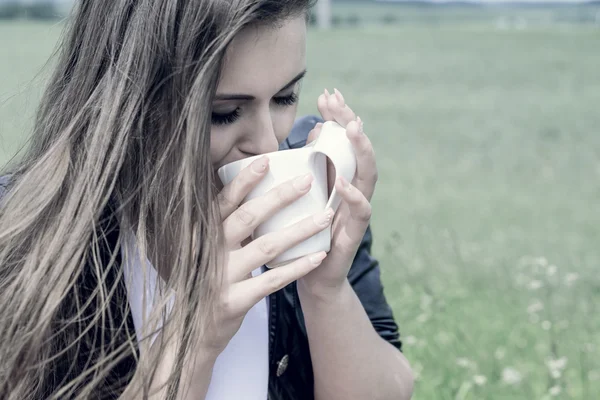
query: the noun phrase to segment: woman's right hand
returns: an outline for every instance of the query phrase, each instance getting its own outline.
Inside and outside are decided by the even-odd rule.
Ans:
[[[281,231],[267,234],[253,241],[247,240],[258,226],[279,210],[306,194],[310,190],[313,177],[309,175],[298,177],[274,188],[264,195],[251,200],[240,206],[246,195],[262,180],[268,169],[268,158],[264,156],[256,160],[246,168],[230,183],[223,188],[218,197],[223,225],[225,252],[224,280],[215,324],[205,331],[200,345],[205,351],[220,353],[239,329],[246,313],[259,301],[274,292],[279,290],[318,267],[326,256],[325,252],[310,254],[284,266],[269,270],[255,277],[250,273],[273,259],[286,250],[325,229],[330,225],[334,212],[330,209],[307,218]]]

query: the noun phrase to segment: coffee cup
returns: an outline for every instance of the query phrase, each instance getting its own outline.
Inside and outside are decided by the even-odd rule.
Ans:
[[[311,188],[308,193],[277,212],[257,227],[251,236],[254,240],[268,233],[279,231],[292,225],[307,217],[331,207],[335,213],[341,202],[341,198],[334,186],[330,195],[328,191],[327,158],[334,165],[336,177],[341,176],[351,183],[356,171],[356,156],[352,145],[346,135],[346,130],[336,122],[328,121],[323,124],[320,134],[316,140],[301,148],[277,151],[265,154],[269,159],[269,169],[264,177],[245,198],[242,203],[263,195],[275,187],[298,176],[310,173],[314,178]],[[329,227],[289,249],[265,265],[269,268],[275,268],[289,263],[301,257],[321,251],[329,251],[331,247],[331,225]],[[263,155],[258,155],[227,164],[218,169],[218,176],[224,185],[229,183],[246,167]]]

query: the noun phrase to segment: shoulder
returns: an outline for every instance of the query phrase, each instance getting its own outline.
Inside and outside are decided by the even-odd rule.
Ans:
[[[302,147],[305,145],[309,134],[316,124],[323,121],[323,119],[315,115],[308,115],[296,119],[288,137],[282,142],[280,146],[280,150],[291,149]]]

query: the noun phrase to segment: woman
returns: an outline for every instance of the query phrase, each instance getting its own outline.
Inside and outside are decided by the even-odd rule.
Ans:
[[[268,158],[260,158],[224,188],[214,173],[221,165],[249,156],[277,150],[280,145],[302,146],[308,132],[300,126],[286,139],[294,123],[300,81],[305,72],[306,18],[309,0],[128,0],[108,1],[81,1],[70,23],[56,69],[42,101],[28,152],[10,171],[0,215],[0,394],[7,399],[133,398],[213,399],[238,384],[241,376],[227,375],[240,363],[266,369],[269,376],[253,381],[246,398],[294,399],[407,399],[412,393],[411,369],[402,354],[396,326],[383,296],[377,262],[370,257],[369,200],[375,187],[376,169],[372,148],[358,117],[345,104],[341,93],[324,92],[317,101],[323,118],[344,124],[357,153],[358,169],[354,182],[335,181],[345,200],[334,218],[327,211],[305,220],[287,230],[252,241],[247,238],[262,220],[309,191],[312,177],[300,177],[239,208],[242,199],[268,170]],[[268,301],[268,352],[257,353],[261,359],[232,358],[222,361],[236,338],[243,343],[245,322]],[[333,224],[332,251],[310,255],[284,267],[266,271],[260,267],[281,252]],[[320,132],[318,125],[311,132],[311,140]]]

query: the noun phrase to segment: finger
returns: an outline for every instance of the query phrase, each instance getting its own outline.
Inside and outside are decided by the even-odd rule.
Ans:
[[[228,246],[239,245],[240,242],[249,237],[256,228],[259,225],[281,209],[298,199],[309,191],[312,185],[313,177],[311,174],[305,174],[275,187],[262,196],[253,199],[247,202],[233,212],[223,223],[225,242]]]
[[[217,199],[220,210],[222,220],[224,220],[236,209],[246,196],[260,181],[265,175],[268,169],[269,161],[268,157],[263,156],[253,162],[245,168],[229,183],[224,187],[218,195]]]
[[[317,103],[317,107],[323,119],[326,121],[334,120],[333,115],[330,111],[328,106],[329,102],[328,100],[331,96],[327,90],[328,89],[325,89],[323,94],[321,94],[318,98]]]
[[[345,235],[353,243],[349,243],[342,247],[346,247],[356,249],[354,245],[360,243],[370,222],[372,213],[372,207],[368,199],[355,187],[342,177],[336,179],[336,189],[344,201],[348,208],[348,217],[344,222],[344,227]]]
[[[310,143],[318,138],[320,134],[323,125],[324,124],[320,122],[315,125],[315,127],[308,133],[307,143]]]
[[[291,283],[304,276],[319,266],[327,255],[324,251],[303,257],[287,265],[275,269],[269,270],[255,277],[233,284],[231,288],[233,293],[232,302],[235,306],[242,310],[247,311],[259,301],[273,293],[285,287]]]
[[[293,247],[299,243],[327,228],[331,223],[334,213],[331,208],[308,217],[290,226],[279,231],[266,234],[255,240],[243,248],[231,252],[229,265],[235,266],[229,273],[234,280],[245,275],[260,266],[265,264],[274,259],[288,249]]]
[[[344,98],[340,92],[336,89],[334,89],[334,94],[328,97],[328,110],[332,115],[334,120],[344,127],[347,127],[348,123],[355,120],[356,116],[352,109],[346,105]]]
[[[353,146],[356,155],[357,167],[353,183],[359,191],[363,193],[367,200],[371,199],[374,191],[375,185],[378,179],[378,172],[376,162],[375,153],[371,142],[368,137],[364,132],[362,120],[358,116],[358,120],[349,123],[346,129],[347,136]]]

